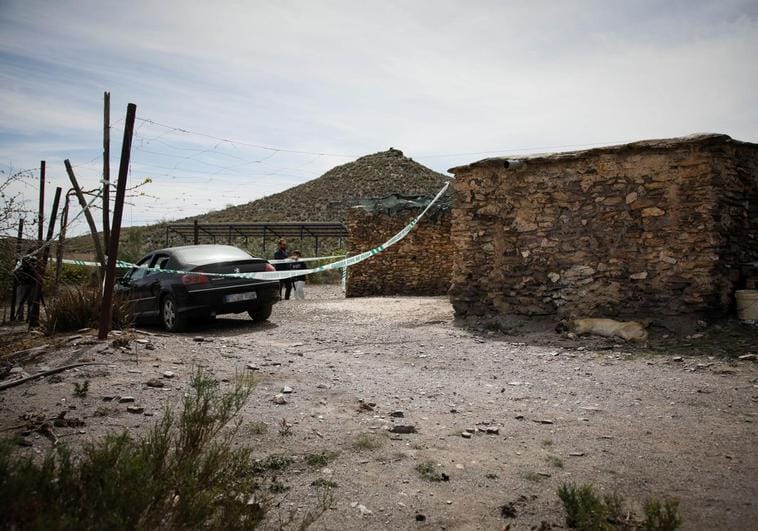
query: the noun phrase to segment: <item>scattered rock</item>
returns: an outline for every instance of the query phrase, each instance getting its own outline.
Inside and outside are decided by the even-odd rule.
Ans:
[[[738,359],[741,360],[752,361],[756,360],[757,357],[756,354],[747,354],[739,356]]]
[[[248,363],[246,367],[248,370],[255,371],[259,371],[260,369],[259,367],[251,363]]]
[[[163,388],[165,385],[163,381],[159,379],[152,379],[148,381],[147,380],[146,384],[148,387],[155,388]]]
[[[275,395],[272,399],[273,402],[278,405],[283,405],[289,403],[284,395],[285,394],[278,393],[280,394]]]
[[[633,280],[643,280],[647,278],[649,274],[645,271],[637,273],[635,273],[630,275],[629,278]]]
[[[683,361],[683,357],[681,356],[676,356],[672,358],[672,361],[677,362],[681,362]]]
[[[288,386],[283,386],[281,393],[286,394],[290,394],[294,392],[294,390],[292,387]]]
[[[534,421],[537,423],[549,425],[555,424],[553,420],[545,419],[539,419]]]
[[[170,379],[174,378],[175,375],[176,374],[171,371],[166,371],[162,373],[163,378]]]
[[[135,414],[140,414],[144,413],[144,407],[140,406],[128,406],[127,408],[127,412]]]
[[[415,520],[418,522],[424,522],[426,521],[426,517],[424,514],[418,513],[415,516]]]
[[[404,412],[401,410],[396,410],[390,413],[391,418],[392,417],[399,418],[404,418]]]
[[[143,347],[147,350],[155,350],[156,347],[155,346],[153,343],[148,343]]]
[[[119,398],[119,403],[131,403],[135,402],[135,398],[131,396],[123,396]]]
[[[417,433],[416,427],[413,425],[394,425],[388,430],[392,433],[405,434],[410,434]]]
[[[357,507],[361,516],[369,516],[373,514],[373,512],[366,507],[366,506],[362,504],[358,504]]]
[[[567,455],[574,457],[582,457],[586,454],[583,452],[571,452]]]
[[[497,427],[490,426],[486,427],[486,433],[489,434],[495,435],[499,434],[499,428]]]
[[[135,340],[135,343],[143,345],[145,345],[149,344],[149,340],[142,338],[140,338]]]
[[[193,341],[196,342],[204,342],[205,340],[205,338],[201,336],[195,336],[194,338],[193,336]]]
[[[469,439],[472,437],[472,433],[465,431],[461,433],[461,436],[464,438]]]
[[[525,417],[524,416],[519,414],[514,417],[517,420],[524,420]]]

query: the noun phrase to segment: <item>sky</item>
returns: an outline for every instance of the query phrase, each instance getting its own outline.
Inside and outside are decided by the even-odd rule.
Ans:
[[[84,189],[97,187],[102,174],[103,91],[111,92],[111,173],[117,174],[127,102],[138,105],[129,179],[131,185],[151,180],[131,194],[125,209],[124,226],[177,219],[250,201],[318,177],[332,167],[392,147],[438,171],[490,156],[560,151],[703,132],[725,133],[741,141],[758,141],[758,0],[684,1],[615,0],[515,1],[216,1],[72,1],[0,0],[0,170],[3,176],[47,162],[47,206],[55,186],[69,188],[62,160],[69,158]],[[30,178],[14,187],[32,209],[37,202],[38,184]],[[80,220],[69,229],[76,234],[87,229]]]

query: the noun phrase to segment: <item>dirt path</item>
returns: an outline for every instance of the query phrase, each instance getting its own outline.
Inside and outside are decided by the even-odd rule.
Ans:
[[[592,342],[563,340],[540,346],[503,336],[481,337],[454,325],[450,305],[442,298],[398,298],[342,299],[334,287],[310,287],[308,301],[280,303],[268,324],[255,325],[247,319],[222,318],[187,335],[149,337],[155,351],[133,341],[128,349],[117,349],[80,337],[37,361],[48,367],[72,361],[106,361],[104,367],[86,367],[0,393],[0,430],[18,424],[23,414],[54,416],[71,407],[67,416],[82,418],[87,426],[57,429],[63,440],[76,445],[108,431],[145,429],[153,420],[143,414],[126,413],[126,405],[102,397],[131,395],[147,415],[159,415],[164,403],[174,404],[183,393],[193,364],[208,367],[220,378],[229,379],[249,365],[256,367],[260,383],[245,411],[244,442],[259,449],[261,456],[282,453],[296,458],[278,480],[288,488],[275,495],[281,514],[301,514],[318,503],[312,482],[321,478],[336,484],[332,506],[315,525],[315,529],[503,529],[529,529],[543,523],[562,528],[565,517],[555,491],[562,482],[592,482],[602,492],[618,491],[638,508],[646,496],[679,497],[686,529],[750,529],[758,519],[758,475],[757,438],[758,370],[755,362],[702,357],[644,356],[619,344],[598,352]],[[431,482],[420,477],[415,466],[430,460],[450,481]],[[31,452],[45,452],[51,442],[36,433],[26,437]],[[162,389],[145,386],[147,380],[160,377],[165,370],[175,374]],[[73,382],[91,380],[87,398],[72,397]],[[304,463],[302,456],[326,452],[337,454],[326,463]],[[416,434],[391,434],[387,428],[397,424],[416,426]],[[286,386],[293,388],[282,406],[270,400]],[[463,430],[492,427],[496,433],[479,432],[465,439]],[[499,507],[511,503],[517,516],[505,519]],[[282,419],[292,427],[281,434]],[[23,367],[32,373],[36,364]]]

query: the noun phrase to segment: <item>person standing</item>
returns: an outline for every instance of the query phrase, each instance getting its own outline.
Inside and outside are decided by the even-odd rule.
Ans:
[[[17,294],[16,298],[17,302],[16,319],[21,321],[25,320],[24,307],[29,306],[29,312],[33,301],[39,275],[37,271],[37,260],[33,253],[37,250],[31,247],[26,256],[22,257],[17,267],[14,271],[14,275],[17,282]]]
[[[277,250],[274,254],[274,260],[288,260],[287,246],[286,242],[283,238],[278,241],[278,246]],[[289,300],[292,289],[292,282],[290,278],[280,280],[280,299],[282,299],[282,292],[284,289],[284,300]],[[279,263],[274,265],[277,271],[286,271],[290,270],[290,263]]]
[[[295,292],[295,300],[304,300],[305,298],[304,289],[306,276],[304,275],[292,277],[292,280]],[[300,261],[301,253],[298,249],[292,252],[292,258],[293,260],[290,264],[290,270],[303,270],[307,268],[305,262]]]

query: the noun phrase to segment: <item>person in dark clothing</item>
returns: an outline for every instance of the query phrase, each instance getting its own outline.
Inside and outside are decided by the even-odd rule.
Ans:
[[[288,259],[287,246],[286,241],[281,238],[278,242],[278,248],[274,255],[274,260],[284,260]],[[282,290],[285,294],[284,299],[289,301],[292,289],[292,284],[291,279],[280,280],[280,300],[282,297]],[[273,265],[277,271],[286,271],[290,270],[290,263],[281,263]]]
[[[25,306],[31,307],[33,300],[38,277],[37,266],[37,259],[32,253],[37,249],[31,248],[28,251],[26,256],[22,257],[17,267],[14,271],[14,276],[17,283],[16,301],[17,299],[16,320],[25,320],[24,309]]]
[[[296,300],[305,300],[304,288],[306,279],[305,275],[302,275],[291,278],[292,283],[294,287]],[[307,269],[306,263],[301,261],[300,262],[301,254],[299,250],[294,250],[292,253],[293,262],[290,263],[290,270],[302,270]]]

